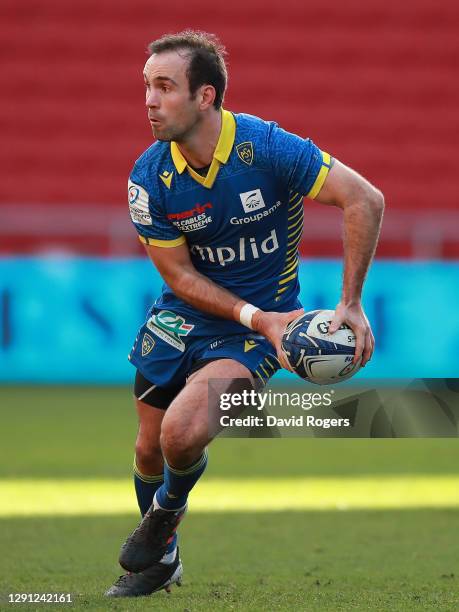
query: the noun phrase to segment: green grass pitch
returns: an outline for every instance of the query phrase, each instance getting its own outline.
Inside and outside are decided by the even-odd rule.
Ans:
[[[180,528],[182,557],[185,571],[183,587],[136,600],[106,600],[102,592],[122,573],[116,562],[120,544],[138,521],[130,475],[136,420],[129,388],[77,387],[4,387],[0,389],[2,436],[0,459],[0,611],[15,609],[7,600],[8,593],[72,593],[74,604],[14,604],[21,609],[48,610],[65,609],[130,611],[147,609],[187,611],[242,610],[457,610],[459,598],[458,534],[459,506],[459,443],[457,439],[356,440],[322,439],[220,439],[211,444],[209,469],[192,494],[189,513]]]

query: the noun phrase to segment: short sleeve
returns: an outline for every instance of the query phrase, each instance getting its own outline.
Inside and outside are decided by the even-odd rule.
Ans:
[[[279,128],[277,124],[271,123],[268,139],[268,152],[273,170],[279,181],[283,182],[288,190],[308,197],[313,199],[317,196],[329,172],[331,160],[330,155],[322,151],[309,139],[305,139]]]
[[[165,247],[172,247],[177,246],[186,242],[185,238],[181,232],[169,221],[160,203],[153,200],[147,190],[143,187],[135,176],[131,175],[128,184],[128,202],[131,219],[142,242],[149,245]]]

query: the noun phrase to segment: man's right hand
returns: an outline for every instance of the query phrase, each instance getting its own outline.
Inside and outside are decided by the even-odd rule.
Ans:
[[[266,312],[259,310],[252,316],[252,326],[254,330],[264,336],[274,347],[276,351],[278,360],[283,368],[292,371],[292,368],[289,366],[287,358],[281,346],[281,341],[288,323],[305,313],[303,308],[286,313],[270,312]]]

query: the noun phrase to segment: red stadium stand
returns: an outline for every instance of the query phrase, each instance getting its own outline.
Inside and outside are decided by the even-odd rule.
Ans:
[[[54,249],[80,253],[124,254],[139,252],[135,235],[130,228],[125,205],[126,181],[133,161],[152,140],[144,113],[142,73],[146,43],[165,32],[191,27],[216,32],[229,50],[230,85],[225,107],[277,120],[283,127],[314,139],[320,146],[365,175],[386,193],[387,219],[378,253],[382,256],[459,258],[457,196],[459,183],[456,160],[459,125],[459,80],[456,75],[459,56],[459,4],[454,0],[408,0],[402,4],[394,0],[352,1],[323,5],[286,0],[275,5],[257,0],[251,2],[213,3],[202,0],[186,4],[173,0],[163,7],[148,0],[117,1],[5,0],[0,5],[0,43],[4,92],[0,102],[2,180],[0,184],[0,253],[33,252]],[[338,215],[322,206],[310,204],[302,250],[305,255],[336,255],[341,252]]]

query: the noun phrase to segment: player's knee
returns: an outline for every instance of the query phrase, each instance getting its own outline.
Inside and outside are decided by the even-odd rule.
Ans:
[[[160,440],[163,454],[167,461],[175,465],[180,465],[194,460],[196,454],[199,450],[199,442],[194,437],[192,433],[179,426],[175,426],[174,423],[164,423],[162,428]]]

